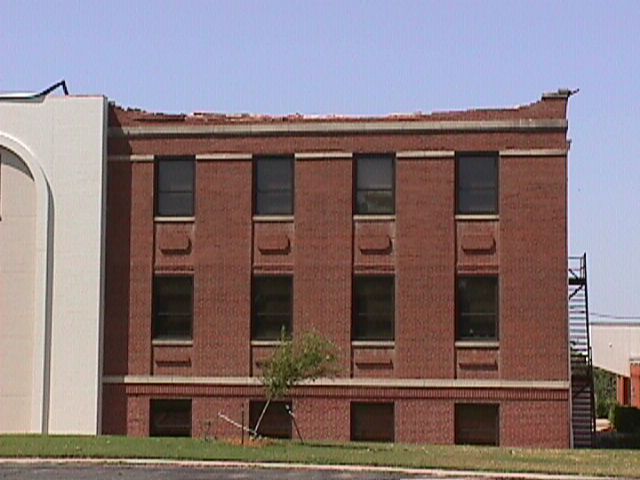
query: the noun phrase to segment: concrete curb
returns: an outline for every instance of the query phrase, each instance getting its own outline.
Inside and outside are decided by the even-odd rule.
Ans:
[[[25,465],[47,464],[56,465],[120,465],[143,466],[181,467],[192,468],[234,468],[257,469],[283,469],[333,471],[358,472],[381,472],[411,475],[422,475],[442,478],[463,477],[532,480],[621,480],[621,477],[612,477],[534,473],[501,472],[414,468],[383,466],[345,465],[326,465],[276,462],[272,463],[256,462],[221,461],[181,460],[160,459],[92,458],[0,458],[0,465],[14,464]]]

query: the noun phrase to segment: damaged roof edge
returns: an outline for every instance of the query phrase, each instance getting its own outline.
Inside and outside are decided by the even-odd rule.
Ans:
[[[344,116],[307,116],[299,114],[284,116],[271,116],[267,115],[200,113],[188,115],[158,113],[120,107],[110,101],[109,137],[143,137],[147,138],[185,136],[249,136],[338,134],[384,134],[458,132],[560,131],[567,129],[566,110],[568,99],[578,90],[561,89],[556,92],[543,94],[539,100],[533,103],[516,107],[488,109],[476,109],[428,113],[400,114],[372,117]]]

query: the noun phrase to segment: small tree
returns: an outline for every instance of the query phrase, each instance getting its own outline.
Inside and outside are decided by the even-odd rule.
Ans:
[[[283,330],[281,334],[280,344],[275,350],[271,359],[267,361],[263,368],[261,380],[266,389],[266,403],[254,428],[254,433],[258,431],[260,424],[272,400],[280,399],[286,397],[292,388],[302,382],[325,377],[333,377],[339,372],[337,353],[337,347],[331,342],[312,332],[305,333],[300,339],[293,339]]]

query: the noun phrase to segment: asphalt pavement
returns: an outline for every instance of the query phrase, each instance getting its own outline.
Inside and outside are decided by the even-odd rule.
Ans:
[[[285,464],[255,464],[236,462],[216,462],[186,461],[118,459],[17,459],[1,458],[0,463],[0,480],[182,480],[291,480],[295,479],[316,480],[514,480],[605,480],[605,477],[592,477],[522,473],[487,473],[471,471],[429,470],[385,467]]]
[[[73,465],[32,464],[34,465],[5,464],[0,466],[0,479],[5,480],[157,480],[292,480],[296,479],[315,480],[397,480],[409,478],[405,475],[391,474],[380,472],[354,472],[315,470],[297,470],[246,468],[222,468],[162,466]]]

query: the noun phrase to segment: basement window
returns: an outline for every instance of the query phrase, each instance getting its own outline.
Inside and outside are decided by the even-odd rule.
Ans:
[[[354,295],[355,305],[353,323],[353,340],[387,341],[394,340],[394,319],[395,303],[394,276],[361,276],[354,278]]]
[[[456,300],[457,320],[457,340],[498,341],[498,276],[458,276],[457,281],[457,296]]]
[[[292,331],[292,276],[259,276],[254,278],[253,285],[252,340],[279,340],[283,329],[289,335]]]
[[[499,405],[472,404],[455,404],[455,444],[499,446]]]
[[[255,160],[255,214],[267,216],[270,215],[293,215],[294,181],[294,161],[293,157],[260,157]]]
[[[389,155],[368,155],[357,157],[356,162],[356,214],[367,215],[391,215],[395,213],[395,160],[393,156]]]
[[[192,421],[192,401],[189,399],[152,399],[150,409],[150,436],[177,437],[191,437]]]
[[[181,157],[159,158],[156,162],[156,216],[163,217],[192,217],[194,213],[195,162],[195,157]]]
[[[498,162],[499,158],[497,154],[462,154],[457,157],[457,214],[498,214]]]
[[[154,307],[153,330],[153,340],[190,340],[192,336],[193,310],[193,276],[157,276],[154,280]]]
[[[291,411],[291,402],[279,401],[271,401],[260,423],[257,433],[262,436],[271,438],[292,439],[292,420],[288,410]],[[252,400],[250,403],[250,428],[254,429],[263,411],[266,402]]]
[[[351,441],[381,442],[394,442],[395,435],[394,408],[394,403],[357,403],[355,402],[351,404]]]

